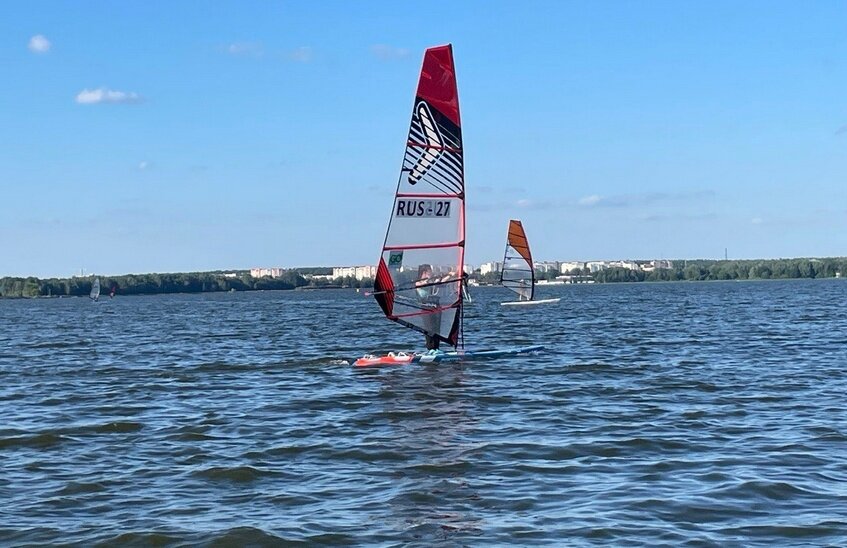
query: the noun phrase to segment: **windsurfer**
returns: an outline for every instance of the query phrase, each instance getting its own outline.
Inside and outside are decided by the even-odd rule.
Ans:
[[[427,264],[423,264],[419,266],[418,278],[415,283],[417,295],[420,299],[422,304],[427,308],[436,308],[440,305],[440,300],[438,296],[438,287],[436,284],[441,280],[433,279],[433,273],[431,265]],[[440,325],[441,317],[441,312],[436,312],[427,316],[427,328],[425,332],[426,350],[437,350],[440,342],[436,334]]]
[[[416,291],[420,299],[424,300],[435,293],[433,293],[433,288],[430,284],[432,275],[432,267],[428,264],[423,264],[419,266],[418,278],[415,283]]]

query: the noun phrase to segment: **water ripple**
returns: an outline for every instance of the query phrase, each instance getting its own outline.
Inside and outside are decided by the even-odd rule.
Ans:
[[[647,284],[539,288],[539,293],[563,297],[558,307],[508,311],[503,289],[476,289],[466,317],[467,341],[477,348],[546,343],[548,353],[487,361],[358,371],[348,365],[364,351],[418,349],[418,337],[382,319],[375,302],[351,291],[294,292],[126,297],[93,304],[87,299],[0,300],[0,459],[0,544],[136,546],[304,545],[564,545],[689,546],[847,545],[847,369],[846,283],[837,279],[779,282]]]

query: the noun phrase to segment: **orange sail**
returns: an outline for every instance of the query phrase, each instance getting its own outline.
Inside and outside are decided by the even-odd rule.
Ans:
[[[532,300],[534,295],[535,279],[533,262],[527,238],[520,220],[510,220],[507,237],[507,241],[501,273],[501,285],[517,293],[521,300]]]

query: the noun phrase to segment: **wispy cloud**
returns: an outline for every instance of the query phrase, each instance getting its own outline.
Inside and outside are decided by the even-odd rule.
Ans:
[[[134,92],[128,92],[113,90],[107,88],[87,89],[87,88],[76,94],[75,101],[79,104],[136,104],[142,102],[141,96]]]
[[[654,222],[671,221],[675,222],[698,221],[711,221],[720,217],[715,213],[674,213],[672,214],[652,214],[641,216],[637,219],[646,222]]]
[[[52,45],[50,41],[43,35],[38,34],[31,37],[28,44],[28,49],[33,52],[38,54],[42,54],[47,53],[50,49]]]
[[[847,124],[846,124],[842,126],[835,131],[835,135],[838,135],[847,134]]]
[[[218,49],[226,54],[234,57],[255,58],[265,58],[273,60],[277,60],[282,59],[290,62],[303,63],[309,63],[313,61],[315,57],[315,53],[313,48],[308,46],[303,46],[292,49],[282,49],[267,48],[260,42],[233,42],[220,47]]]
[[[596,205],[604,199],[600,195],[594,194],[587,196],[583,197],[578,200],[578,204],[581,206],[592,206]]]
[[[495,194],[508,194],[525,193],[526,189],[522,187],[518,187],[514,186],[510,187],[495,187],[487,185],[482,185],[478,186],[474,186],[474,190],[481,193],[488,194],[488,193]]]
[[[400,48],[384,44],[371,45],[370,49],[371,53],[377,58],[383,61],[389,61],[403,59],[409,57],[410,51],[405,48]]]
[[[525,198],[507,201],[502,199],[490,202],[484,201],[474,201],[465,206],[472,211],[514,211],[515,209],[530,210],[542,210],[563,207],[563,205],[554,201],[541,201]]]
[[[255,42],[235,42],[226,45],[223,49],[227,53],[234,56],[250,56],[259,57],[264,54],[264,50],[262,44]]]
[[[755,217],[750,220],[751,224],[758,225],[762,224],[765,221],[760,217]]]
[[[558,206],[554,203],[549,201],[538,201],[530,199],[524,198],[516,201],[514,205],[521,209],[532,210],[550,209]]]
[[[140,171],[144,171],[150,168],[151,164],[147,161],[142,161],[138,163],[137,169]]]
[[[642,214],[638,220],[656,221],[671,217],[655,209],[671,208],[677,209],[686,205],[701,207],[703,202],[715,197],[714,191],[708,190],[673,193],[669,192],[659,192],[606,196],[594,194],[584,196],[576,200],[571,199],[527,198],[524,189],[513,188],[502,191],[507,194],[519,191],[525,195],[521,198],[504,200],[503,197],[497,198],[496,193],[488,193],[493,201],[477,202],[467,205],[472,210],[483,211],[524,209],[535,210],[562,209],[575,211],[599,208],[617,208],[624,209],[631,208],[633,214]],[[669,215],[687,215],[687,220],[711,218],[712,213],[694,213],[688,214],[673,213]],[[643,211],[650,208],[655,211]],[[483,187],[487,192],[490,187]]]
[[[641,207],[661,203],[697,202],[715,197],[715,192],[708,190],[696,191],[674,193],[666,192],[654,192],[608,196],[603,196],[596,194],[585,196],[578,200],[577,204],[582,207],[628,207],[637,206]]]
[[[286,57],[290,60],[295,62],[304,63],[308,63],[312,61],[314,57],[314,53],[312,47],[303,46],[287,52]]]

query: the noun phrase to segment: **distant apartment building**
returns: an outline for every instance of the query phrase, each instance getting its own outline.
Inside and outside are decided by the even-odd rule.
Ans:
[[[376,277],[376,266],[367,265],[365,266],[334,267],[332,276],[333,278],[348,277],[352,277],[358,280],[366,279],[368,278],[372,279]]]
[[[491,273],[496,273],[502,271],[502,263],[498,262],[490,262],[484,263],[480,266],[480,274],[485,275]]]
[[[534,269],[538,272],[545,273],[550,272],[554,272],[558,273],[560,270],[560,263],[557,261],[536,261],[533,265]]]
[[[255,278],[268,277],[277,278],[282,276],[286,269],[279,267],[273,267],[271,268],[251,268],[250,273],[251,277]]]
[[[591,261],[584,264],[593,273],[606,268],[622,268],[637,271],[651,272],[658,269],[672,269],[672,261],[666,260],[640,261],[626,260],[618,260],[614,261]]]
[[[233,272],[231,273],[225,273],[222,275],[226,278],[235,278],[237,277],[237,273]]]
[[[585,268],[588,268],[591,273],[598,272],[605,269],[609,267],[608,263],[604,261],[589,261],[585,263]]]
[[[629,270],[641,270],[640,265],[634,261],[618,260],[620,261],[612,261],[608,263],[608,267],[628,269]]]
[[[580,270],[584,268],[585,264],[584,262],[576,262],[570,261],[572,262],[560,262],[560,266],[559,271],[562,274],[566,274],[571,271],[576,270]]]

